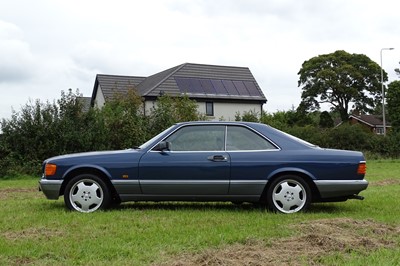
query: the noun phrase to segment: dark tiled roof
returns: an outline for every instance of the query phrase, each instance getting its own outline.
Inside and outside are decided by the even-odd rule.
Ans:
[[[146,78],[143,82],[139,84],[138,89],[141,95],[144,96],[150,96],[149,94],[154,90],[155,90],[169,78],[180,68],[185,65],[178,65],[178,66],[168,69],[150,76]],[[158,89],[158,92],[153,92],[153,96],[158,96],[160,91]],[[164,90],[167,93],[171,91],[165,90]]]
[[[149,88],[146,95],[149,96],[156,96],[163,92],[172,95],[179,95],[186,94],[190,97],[197,98],[216,98],[223,99],[256,100],[265,102],[266,99],[262,91],[248,67],[238,67],[228,66],[210,65],[186,63],[179,66],[175,67],[169,76],[164,77],[164,81],[156,86]],[[178,85],[175,78],[198,80],[202,80],[235,81],[252,82],[258,91],[257,95],[249,96],[251,95],[244,95],[224,93],[215,92],[210,94],[202,93],[197,93],[195,94],[189,91],[183,91]]]
[[[368,124],[375,127],[378,126],[383,126],[383,120],[382,116],[376,115],[351,115],[350,118],[353,118],[362,122],[366,124]],[[386,126],[390,126],[390,122],[386,121]]]
[[[97,74],[96,77],[92,97],[92,102],[96,95],[98,87],[100,86],[105,98],[109,98],[113,96],[116,92],[121,93],[126,93],[129,89],[136,88],[142,81],[146,79],[146,77],[130,76],[113,75]]]
[[[156,97],[164,93],[172,96],[176,96],[185,94],[192,98],[228,99],[231,100],[248,100],[261,102],[265,103],[267,100],[249,68],[243,67],[225,66],[185,63],[147,77],[115,76],[117,75],[97,75],[94,87],[92,99],[92,105],[98,87],[100,86],[106,99],[111,96],[117,91],[123,93],[127,91],[130,86],[136,88],[141,96],[146,97]],[[177,79],[188,79],[198,81],[208,81],[206,82],[217,81],[224,82],[231,81],[241,87],[242,91],[247,92],[242,84],[250,84],[253,90],[252,93],[221,93],[216,90],[210,94],[210,90],[199,90],[203,93],[193,93],[193,91],[183,91],[182,87],[178,87]]]

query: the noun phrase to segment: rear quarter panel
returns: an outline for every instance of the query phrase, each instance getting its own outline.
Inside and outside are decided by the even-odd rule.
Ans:
[[[287,150],[256,152],[234,152],[230,153],[231,159],[231,180],[242,180],[251,179],[255,180],[268,179],[282,172],[300,172],[306,174],[315,180],[360,180],[364,178],[364,175],[358,175],[357,170],[359,162],[364,160],[362,153],[350,151],[331,150],[316,148],[309,148],[300,150]]]

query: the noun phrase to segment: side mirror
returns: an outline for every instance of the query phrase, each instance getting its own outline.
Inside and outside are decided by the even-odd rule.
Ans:
[[[153,149],[154,150],[163,152],[164,151],[168,151],[170,150],[170,146],[171,146],[170,142],[164,141],[162,141],[158,143]]]

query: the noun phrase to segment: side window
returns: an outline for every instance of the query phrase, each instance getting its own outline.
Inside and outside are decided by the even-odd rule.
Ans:
[[[164,140],[170,142],[170,150],[173,151],[220,151],[224,150],[225,144],[225,132],[226,126],[220,125],[198,125],[194,126],[187,126],[180,129]]]
[[[274,145],[253,131],[245,127],[237,126],[228,126],[227,135],[226,151],[243,150],[271,150],[278,149]]]

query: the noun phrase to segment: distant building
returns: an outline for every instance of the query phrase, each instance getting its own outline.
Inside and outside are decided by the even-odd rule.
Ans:
[[[257,82],[248,67],[242,67],[211,65],[185,63],[147,77],[110,75],[98,74],[95,80],[91,101],[91,107],[102,107],[116,92],[121,93],[125,93],[130,89],[136,89],[139,94],[144,98],[144,110],[145,114],[151,112],[152,108],[155,107],[157,97],[164,94],[172,96],[181,96],[186,95],[197,102],[198,106],[198,111],[211,119],[235,120],[235,114],[245,112],[254,111],[261,114],[263,105],[267,100]]]
[[[382,116],[376,115],[357,115],[353,114],[349,116],[349,120],[351,124],[360,124],[367,128],[372,132],[379,135],[384,134],[384,132],[383,121]],[[386,121],[386,132],[389,131],[391,127],[390,122]]]

